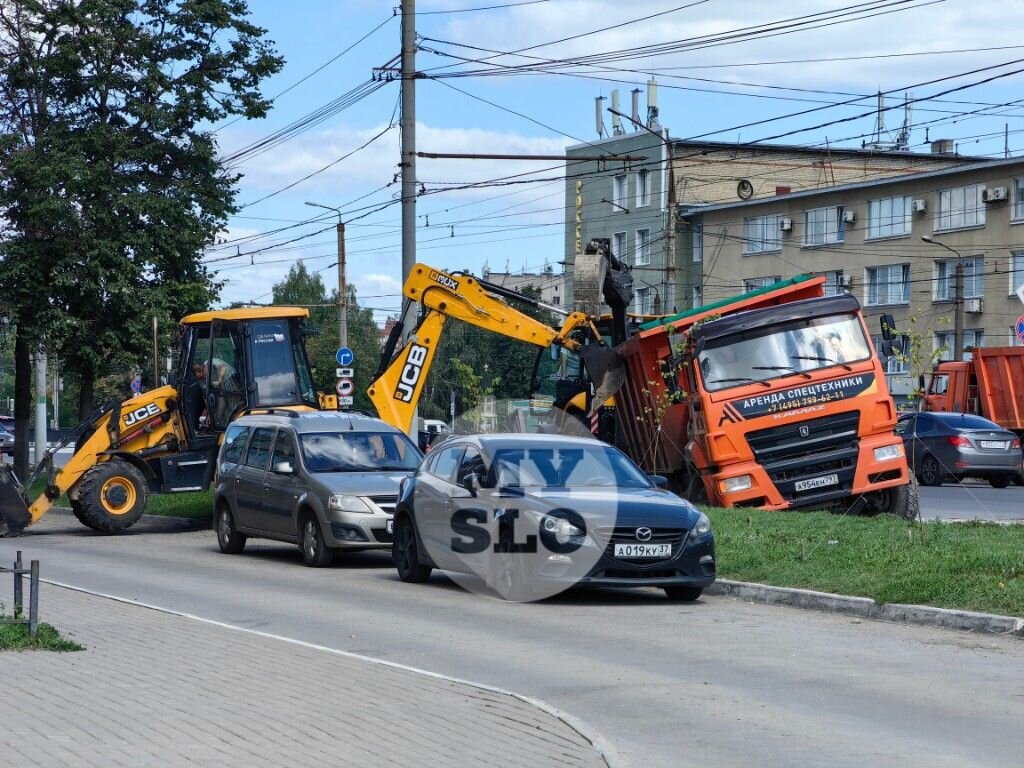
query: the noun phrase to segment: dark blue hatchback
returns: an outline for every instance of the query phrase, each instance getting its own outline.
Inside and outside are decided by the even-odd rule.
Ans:
[[[553,435],[468,435],[444,441],[423,461],[415,475],[403,483],[395,513],[393,559],[402,581],[425,582],[433,568],[471,577],[455,581],[514,600],[538,599],[575,587],[660,587],[672,599],[695,600],[715,579],[714,537],[708,518],[687,501],[659,487],[661,479],[648,477],[620,451],[597,440]]]

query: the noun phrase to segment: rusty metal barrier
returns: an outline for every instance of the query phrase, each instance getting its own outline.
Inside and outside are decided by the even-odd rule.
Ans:
[[[13,619],[0,619],[0,624],[28,624],[30,637],[35,640],[38,629],[39,560],[32,560],[28,569],[23,567],[21,550],[16,552],[16,559],[12,568],[0,566],[0,573],[12,573],[14,581],[14,604]],[[23,591],[23,579],[25,575],[29,575],[29,606],[28,619],[24,618]]]

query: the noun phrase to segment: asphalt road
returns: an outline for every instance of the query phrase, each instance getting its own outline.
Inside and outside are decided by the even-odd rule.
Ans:
[[[723,597],[707,597],[694,604],[673,604],[654,590],[581,592],[534,604],[508,604],[466,593],[439,574],[423,586],[399,583],[385,552],[350,554],[326,571],[305,568],[293,546],[256,542],[241,556],[220,555],[212,532],[169,533],[169,524],[148,519],[125,536],[107,537],[87,533],[68,515],[53,513],[19,539],[0,540],[0,560],[10,561],[16,549],[41,560],[44,577],[241,625],[495,685],[541,698],[587,721],[603,733],[633,766],[952,766],[1019,767],[1024,746],[1024,644],[1020,640],[857,620],[795,609],[749,604]]]

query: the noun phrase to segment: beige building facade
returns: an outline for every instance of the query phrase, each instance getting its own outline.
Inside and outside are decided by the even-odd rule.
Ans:
[[[1014,327],[1024,308],[1014,291],[1024,282],[1024,159],[1011,159],[970,163],[940,169],[730,203],[683,207],[681,227],[692,233],[697,246],[691,254],[702,281],[694,290],[704,304],[806,272],[827,276],[827,293],[851,292],[862,302],[871,333],[879,335],[881,314],[893,315],[899,332],[911,329],[923,340],[918,366],[929,364],[931,357],[952,358],[955,272],[958,259],[964,266],[964,347],[1017,345]],[[918,371],[894,356],[887,363],[895,393],[906,393]]]

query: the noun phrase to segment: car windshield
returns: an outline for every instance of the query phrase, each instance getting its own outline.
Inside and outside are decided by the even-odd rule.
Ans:
[[[858,318],[850,313],[798,320],[769,327],[756,328],[708,341],[698,358],[705,387],[710,392],[745,383],[759,382],[800,373],[810,379],[808,372],[837,365],[847,367],[849,363],[871,358],[871,351]]]
[[[946,426],[955,429],[970,429],[993,430],[1002,431],[1003,428],[997,424],[985,418],[971,414],[948,414],[940,416],[935,416],[935,418]]]
[[[553,448],[547,446],[497,450],[493,459],[490,475],[497,488],[541,487],[546,488],[575,488],[596,487],[651,488],[651,481],[617,449],[602,446]]]
[[[341,432],[304,434],[299,437],[305,466],[312,472],[376,471],[385,470],[415,470],[423,456],[409,439],[400,433],[384,432],[363,432],[347,431]]]

